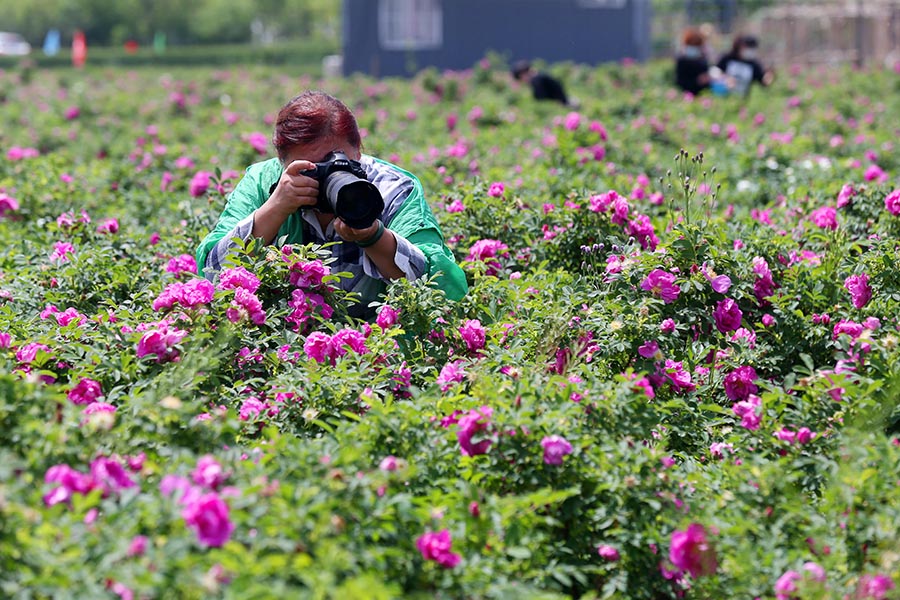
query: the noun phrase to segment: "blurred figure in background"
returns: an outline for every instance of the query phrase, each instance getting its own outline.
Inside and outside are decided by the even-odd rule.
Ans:
[[[749,35],[740,35],[735,37],[731,51],[721,57],[717,66],[724,73],[730,93],[744,96],[748,94],[752,84],[756,82],[764,86],[769,86],[774,80],[774,71],[764,69],[758,58],[758,41],[756,37]]]
[[[559,102],[564,105],[571,105],[570,101],[565,92],[563,85],[560,81],[545,73],[539,72],[526,60],[522,60],[515,63],[511,69],[511,73],[514,79],[527,84],[531,87],[533,96],[535,100],[550,100]]]
[[[676,84],[682,91],[696,95],[711,87],[713,79],[705,48],[705,38],[699,29],[689,28],[682,34],[681,47],[676,59],[675,72]]]

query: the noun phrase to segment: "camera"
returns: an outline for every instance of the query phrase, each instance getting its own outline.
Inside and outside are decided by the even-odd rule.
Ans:
[[[319,194],[317,204],[311,207],[324,213],[334,214],[355,230],[369,228],[384,210],[384,201],[377,187],[366,179],[366,173],[360,162],[349,159],[343,151],[335,150],[328,154],[322,162],[316,163],[316,168],[300,172],[304,175],[316,179],[319,183]]]

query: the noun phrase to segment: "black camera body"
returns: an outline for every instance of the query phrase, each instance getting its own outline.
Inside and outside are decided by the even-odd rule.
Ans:
[[[324,213],[334,214],[351,227],[355,229],[364,229],[370,227],[381,215],[384,209],[384,201],[377,187],[367,180],[365,170],[359,162],[348,158],[342,151],[336,150],[327,155],[324,161],[317,163],[315,168],[300,172],[304,175],[319,181],[319,193],[316,205],[309,207]]]

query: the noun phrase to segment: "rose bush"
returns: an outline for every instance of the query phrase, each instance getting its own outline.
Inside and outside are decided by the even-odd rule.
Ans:
[[[509,83],[506,65],[493,55],[463,73],[423,72],[409,81],[291,79],[269,69],[168,72],[2,72],[0,197],[0,588],[4,597],[376,597],[891,598],[900,577],[895,528],[900,515],[900,445],[897,240],[900,228],[895,130],[897,73],[877,70],[810,70],[742,100],[716,97],[685,98],[668,87],[667,65],[556,66],[584,104],[576,111],[538,103]],[[258,132],[270,130],[276,99],[324,84],[355,109],[368,151],[419,174],[451,248],[469,276],[470,293],[451,304],[426,280],[392,285],[372,324],[353,320],[324,248],[244,246],[214,283],[205,280],[191,257],[247,163],[272,152]]]

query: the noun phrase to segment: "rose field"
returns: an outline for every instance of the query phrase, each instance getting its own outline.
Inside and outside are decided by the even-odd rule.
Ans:
[[[771,88],[754,90],[748,98],[685,97],[671,88],[669,64],[547,65],[581,102],[577,109],[533,101],[528,90],[513,86],[504,61],[492,55],[466,72],[423,71],[411,80],[317,79],[271,68],[28,70],[0,71],[0,597],[8,598],[850,598],[900,598],[900,269],[900,158],[900,74],[892,70],[785,69]],[[364,150],[415,173],[469,282],[468,296],[454,303],[427,280],[395,282],[371,323],[351,319],[327,248],[247,244],[213,283],[199,274],[193,255],[247,165],[274,155],[270,140],[274,115],[286,100],[307,88],[322,88],[348,103],[362,128]]]

